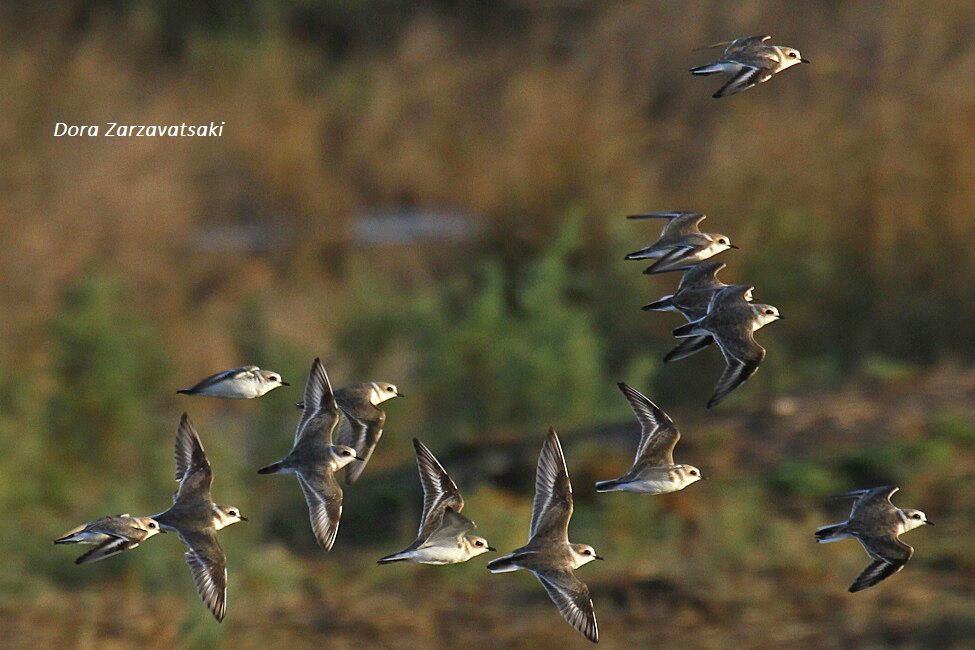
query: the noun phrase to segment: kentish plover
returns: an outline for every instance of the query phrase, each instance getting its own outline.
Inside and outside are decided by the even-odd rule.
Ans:
[[[229,399],[252,399],[263,395],[280,386],[290,386],[287,382],[283,381],[279,373],[271,371],[263,370],[256,366],[244,366],[214,374],[202,380],[192,387],[178,390],[179,394],[208,396]]]
[[[627,260],[653,259],[657,261],[644,271],[648,274],[687,270],[696,264],[730,248],[736,248],[725,235],[700,232],[699,223],[706,218],[705,214],[694,212],[654,212],[645,214],[629,215],[627,219],[642,219],[659,218],[667,220],[657,241],[650,246],[626,255]]]
[[[707,48],[726,47],[718,60],[708,64],[693,68],[689,71],[695,75],[708,75],[716,73],[728,73],[733,76],[712,96],[716,98],[725,97],[751,88],[770,79],[773,75],[800,63],[809,63],[796,49],[767,43],[772,38],[768,35],[759,35],[713,44]]]

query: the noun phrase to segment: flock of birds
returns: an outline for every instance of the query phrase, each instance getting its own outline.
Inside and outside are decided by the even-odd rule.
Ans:
[[[657,242],[626,257],[632,260],[655,260],[645,273],[684,272],[676,291],[644,307],[648,310],[680,312],[688,322],[673,332],[682,341],[665,357],[665,361],[682,359],[717,342],[727,365],[707,406],[717,404],[755,373],[767,353],[752,336],[757,329],[782,317],[774,306],[752,303],[753,286],[722,284],[715,276],[725,265],[710,258],[734,246],[726,235],[700,232],[699,225],[706,215],[694,212],[656,212],[629,217],[667,219]],[[403,395],[389,382],[366,382],[334,391],[321,361],[316,358],[311,367],[291,448],[285,457],[257,471],[261,474],[294,474],[307,504],[312,530],[319,545],[328,552],[335,542],[343,507],[343,489],[335,474],[344,469],[345,484],[352,485],[363,472],[383,432],[386,416],[380,404]],[[54,543],[93,545],[75,563],[91,563],[135,548],[160,532],[175,532],[186,548],[185,557],[200,597],[219,622],[226,616],[227,561],[215,532],[246,519],[238,507],[216,504],[211,495],[212,469],[197,432],[184,412],[175,437],[176,478],[179,484],[169,509],[149,517],[124,514],[98,519],[71,530]],[[528,543],[486,565],[493,574],[525,569],[535,575],[566,621],[591,641],[598,642],[599,635],[590,590],[573,572],[591,561],[603,559],[592,546],[569,542],[568,529],[573,509],[573,494],[565,457],[556,431],[550,428],[539,454]],[[407,548],[377,560],[380,565],[405,561],[434,565],[457,564],[495,549],[475,533],[475,523],[461,513],[465,504],[458,487],[428,447],[413,439],[423,496],[423,508],[417,537]],[[896,508],[890,500],[898,487],[885,486],[848,492],[839,497],[855,499],[848,520],[816,529],[815,536],[820,543],[856,538],[872,560],[848,589],[851,593],[874,585],[902,569],[914,552],[898,536],[931,521],[919,510]],[[674,450],[681,434],[666,413],[639,391],[621,382],[619,386],[640,424],[641,434],[632,466],[622,477],[596,482],[596,492],[622,491],[655,495],[679,491],[704,478],[696,466],[674,462]],[[726,72],[732,76],[713,96],[718,98],[744,91],[805,60],[796,49],[770,44],[770,36],[754,36],[708,46],[725,48],[719,60],[690,70],[695,76]],[[286,384],[279,373],[248,366],[215,374],[178,393],[230,399],[254,399]]]

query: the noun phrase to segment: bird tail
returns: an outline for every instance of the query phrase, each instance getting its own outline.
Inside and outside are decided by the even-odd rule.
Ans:
[[[514,562],[515,555],[507,555],[493,560],[486,565],[487,569],[493,573],[500,573],[516,571],[519,567]]]
[[[674,311],[675,307],[673,303],[673,295],[667,295],[656,301],[642,307],[642,310],[647,311],[653,310],[654,311]]]
[[[690,73],[696,75],[708,75],[718,73],[724,71],[721,65],[714,63],[704,65],[693,68],[690,69]]]
[[[405,561],[409,559],[403,552],[399,552],[384,557],[378,560],[376,564],[386,564]]]
[[[846,522],[824,526],[819,528],[815,531],[815,535],[819,543],[828,543],[838,541],[845,538],[842,535]]]
[[[285,461],[278,461],[262,468],[258,470],[258,474],[271,474],[278,473],[286,469]]]
[[[700,333],[700,326],[704,318],[690,322],[678,327],[673,330],[673,335],[678,338],[684,338],[699,335]]]
[[[610,480],[596,481],[595,486],[597,492],[606,492],[615,491],[621,483],[618,479],[614,479]]]
[[[70,533],[55,540],[54,539],[54,544],[64,544],[77,543],[81,540],[77,538],[75,533]]]

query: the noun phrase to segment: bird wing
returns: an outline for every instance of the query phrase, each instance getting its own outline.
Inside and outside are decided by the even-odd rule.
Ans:
[[[332,435],[339,418],[339,412],[334,393],[327,374],[319,358],[315,358],[309,373],[305,388],[302,412],[295,434],[294,442],[296,446],[310,436],[325,436],[327,444],[332,444]]]
[[[771,36],[769,35],[758,35],[754,36],[744,37],[727,41],[716,42],[708,45],[695,48],[695,51],[724,47],[728,50],[733,47],[739,47],[746,44],[758,44],[770,40]]]
[[[588,639],[594,643],[598,643],[598,629],[592,601],[588,586],[580,580],[570,571],[532,571],[541,583],[565,620]]]
[[[687,268],[680,265],[683,259],[692,253],[698,250],[699,246],[682,244],[660,249],[668,251],[664,255],[656,260],[652,265],[645,269],[644,274],[653,274],[681,270]]]
[[[713,96],[713,98],[720,98],[732,95],[751,88],[772,78],[773,72],[763,67],[758,67],[757,62],[744,63],[739,61],[741,69],[724,84]]]
[[[675,292],[675,298],[683,292],[690,291],[695,291],[705,289],[717,289],[724,286],[716,277],[717,273],[727,266],[721,261],[711,259],[698,263],[685,272],[681,279]]]
[[[656,466],[674,464],[673,451],[680,437],[680,434],[670,417],[644,395],[627,384],[621,382],[617,385],[628,401],[641,426],[641,437],[634,460],[634,466],[640,464]]]
[[[419,475],[424,497],[423,509],[418,536],[429,536],[441,523],[444,516],[445,508],[450,508],[454,513],[459,513],[464,505],[463,499],[456,485],[429,449],[415,437],[413,441],[415,449]]]
[[[188,415],[184,413],[181,418],[175,440],[176,479],[180,482],[174,497],[174,502],[185,502],[193,500],[210,501],[210,489],[213,477],[211,467],[197,432],[189,420]]]
[[[474,522],[449,507],[444,512],[441,522],[426,536],[419,547],[436,546],[447,546],[458,541],[463,536],[476,529]]]
[[[113,556],[138,545],[138,542],[134,542],[127,538],[110,533],[104,533],[110,536],[107,539],[80,556],[74,562],[79,565],[98,561]]]
[[[187,548],[185,558],[192,573],[195,585],[200,598],[218,621],[222,621],[226,611],[227,574],[225,554],[215,535],[215,531],[211,530],[190,532],[179,531],[178,536]]]
[[[725,368],[715,387],[714,392],[708,403],[709,408],[719,403],[731,392],[751,377],[757,370],[766,355],[766,350],[756,342],[750,330],[746,329],[733,332],[711,330],[725,359]]]
[[[714,339],[709,335],[696,336],[680,339],[680,343],[668,353],[664,358],[665,363],[686,358],[707,347],[713,343]]]
[[[317,473],[302,472],[297,474],[298,481],[308,506],[311,525],[317,541],[325,551],[329,551],[334,543],[341,518],[342,510],[343,493],[341,488],[331,472],[325,470]]]
[[[707,310],[708,314],[730,307],[739,307],[751,301],[751,293],[755,287],[742,284],[736,284],[723,287],[714,292],[708,305]]]
[[[342,414],[348,422],[348,427],[339,427],[338,444],[346,445],[355,449],[357,455],[364,460],[355,460],[346,466],[345,475],[346,483],[350,485],[356,481],[364,470],[382,435],[386,417],[385,412],[377,407],[372,407],[373,415],[367,419],[352,415],[346,410],[342,410]]]
[[[258,366],[242,366],[213,374],[201,380],[189,389],[189,391],[196,392],[203,390],[226,380],[236,379],[244,375],[252,374],[260,370]]]
[[[857,536],[858,540],[873,560],[861,573],[848,588],[851,593],[873,586],[890,576],[900,571],[912,556],[914,549],[900,540],[895,536],[885,536],[865,537]]]
[[[538,460],[536,475],[536,488],[529,536],[531,541],[537,539],[568,541],[568,526],[573,510],[573,499],[572,490],[564,457],[560,442],[554,428],[551,428],[544,442]]]
[[[845,497],[857,497],[852,507],[850,518],[869,520],[878,516],[884,517],[898,510],[891,502],[891,498],[900,488],[895,486],[886,485],[873,488],[849,492],[838,496]]]

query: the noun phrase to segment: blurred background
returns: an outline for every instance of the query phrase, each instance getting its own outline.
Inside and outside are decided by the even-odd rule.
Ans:
[[[586,647],[529,575],[489,576],[483,557],[455,567],[375,566],[375,560],[413,540],[422,500],[409,440],[424,439],[459,484],[481,533],[504,552],[526,541],[536,453],[549,424],[562,434],[578,504],[570,535],[609,558],[578,573],[590,585],[606,647],[972,647],[975,637],[975,258],[969,253],[975,234],[975,6],[970,2],[684,2],[210,1],[77,0],[60,3],[5,2],[0,9],[0,446],[0,543],[0,645],[16,647],[264,647]],[[627,212],[672,209],[705,211],[708,229],[728,234],[742,249],[724,254],[726,282],[746,282],[788,317],[757,335],[770,354],[758,374],[717,409],[703,409],[723,365],[714,350],[662,367],[678,315],[640,312],[640,306],[672,291],[677,275],[647,277],[623,255],[655,240],[660,224],[625,222]],[[388,403],[386,434],[361,480],[350,488],[335,550],[326,555],[316,548],[294,479],[258,477],[255,470],[288,451],[306,370],[319,354],[337,385],[372,379],[394,382],[408,397]],[[182,411],[190,412],[214,465],[216,500],[240,506],[251,522],[221,531],[230,574],[227,620],[218,626],[198,600],[177,538],[165,535],[110,561],[76,568],[74,549],[51,547],[51,540],[78,523],[115,512],[152,513],[165,509],[173,489],[172,438]],[[863,594],[845,592],[868,558],[854,542],[816,547],[812,530],[845,517],[848,504],[826,499],[833,492],[885,483],[901,485],[896,503],[923,509],[938,525],[905,536],[918,551],[905,571]],[[638,386],[673,416],[684,434],[677,457],[701,467],[711,480],[668,496],[594,495],[592,484],[628,468],[637,427],[615,381]],[[711,100],[723,80],[686,74],[711,56],[693,47],[764,32],[813,61],[740,96]],[[279,371],[293,384],[249,403],[178,397],[173,392],[213,372],[249,362]],[[221,139],[53,138],[54,123],[226,123]]]

